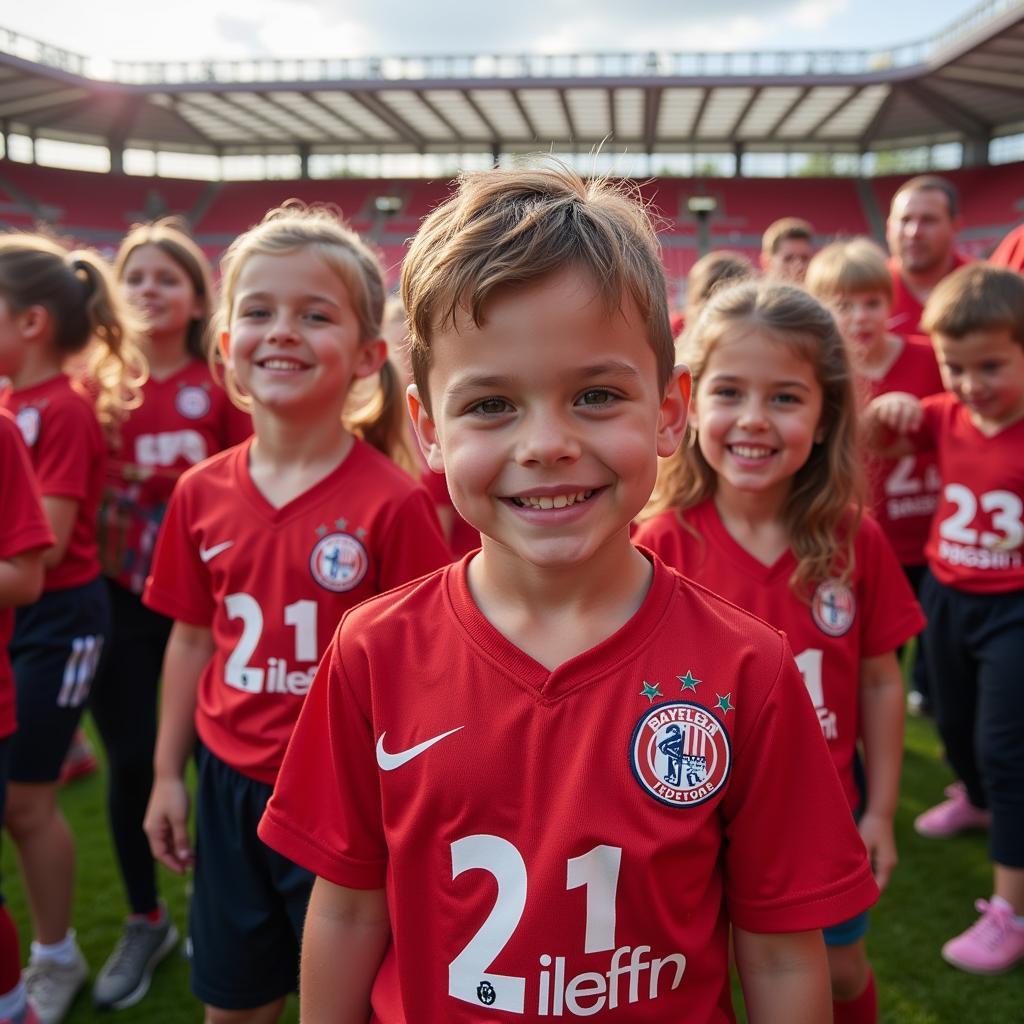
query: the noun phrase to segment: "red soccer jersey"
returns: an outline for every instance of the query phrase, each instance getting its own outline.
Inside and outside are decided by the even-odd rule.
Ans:
[[[38,486],[22,437],[14,420],[5,410],[0,409],[0,478],[3,482],[3,515],[0,521],[0,559],[7,559],[52,545],[55,540],[42,507]],[[0,606],[0,738],[10,735],[15,730],[15,704],[14,679],[7,651],[14,625],[14,608]]]
[[[164,380],[148,379],[142,389],[142,405],[131,411],[119,429],[116,447],[110,452],[107,476],[100,511],[101,560],[104,572],[135,593],[141,593],[149,572],[155,540],[176,480],[187,469],[214,454],[240,442],[252,433],[251,418],[232,404],[223,388],[214,381],[205,362],[195,359],[177,373]]]
[[[970,593],[1001,593],[1024,590],[1024,420],[1019,420],[990,438],[980,432],[971,420],[969,411],[951,392],[923,399],[924,422],[913,439],[922,450],[936,449],[942,492],[926,548],[928,566],[939,582]]]
[[[88,398],[73,387],[69,378],[61,374],[43,383],[17,390],[9,390],[0,395],[0,404],[14,415],[26,443],[42,496],[72,499],[77,502],[77,514],[63,560],[47,572],[44,585],[47,592],[79,586],[96,578],[99,574],[96,534],[96,516],[105,468],[105,441],[94,410]]]
[[[158,542],[144,601],[150,608],[175,619],[211,628],[216,650],[199,683],[196,725],[201,740],[214,754],[242,774],[273,784],[300,708],[321,657],[343,612],[366,598],[444,565],[451,558],[426,493],[384,456],[358,440],[339,468],[281,509],[275,509],[254,485],[248,470],[249,441],[220,454],[184,474],[174,492]]]
[[[858,914],[876,899],[874,881],[787,646],[782,635],[655,561],[652,584],[640,609],[624,628],[550,672],[500,634],[475,606],[465,578],[468,558],[391,594],[367,602],[346,616],[319,670],[260,828],[260,837],[288,857],[340,886],[386,889],[393,937],[373,986],[371,1021],[387,1024],[416,1020],[460,1024],[611,1013],[620,1021],[730,1021],[728,922],[757,933],[812,929]]]
[[[852,809],[861,802],[852,767],[859,729],[860,660],[893,651],[924,627],[924,617],[883,533],[874,521],[865,517],[855,541],[855,569],[849,586],[834,580],[819,584],[809,604],[799,599],[788,583],[796,567],[795,555],[789,550],[774,564],[766,567],[731,538],[711,499],[683,514],[698,536],[683,526],[676,511],[667,511],[642,524],[633,540],[652,549],[670,565],[786,633]]]
[[[924,547],[938,500],[939,482],[937,465],[933,453],[922,453],[897,459],[869,459],[868,473],[871,490],[872,509],[879,524],[891,543],[901,564],[913,566],[924,563]],[[903,349],[884,377],[878,380],[864,380],[869,400],[888,392],[907,392],[920,398],[943,391],[943,386],[931,344],[927,337],[910,336],[904,339]]]
[[[888,330],[902,336],[921,334],[922,330],[920,323],[924,305],[908,288],[900,273],[898,262],[895,258],[890,258],[887,263],[892,280],[893,290],[892,304],[889,318],[886,325]],[[968,259],[954,252],[953,263],[950,272],[968,263]]]

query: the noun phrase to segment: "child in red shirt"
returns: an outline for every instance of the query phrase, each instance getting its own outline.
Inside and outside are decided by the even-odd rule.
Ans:
[[[653,231],[641,207],[609,185],[559,170],[489,172],[466,176],[457,195],[427,218],[403,266],[403,295],[413,328],[411,408],[429,468],[445,473],[454,506],[481,533],[482,549],[440,572],[365,603],[345,617],[313,684],[260,830],[268,843],[317,872],[303,942],[302,1017],[310,1021],[444,1021],[448,1024],[603,1013],[623,1021],[732,1021],[727,945],[731,921],[750,1021],[820,1022],[828,1013],[828,982],[820,925],[863,911],[877,891],[784,637],[631,546],[629,526],[650,495],[659,454],[671,454],[684,428],[689,378],[674,362],[664,278]]]
[[[38,487],[21,434],[14,420],[6,410],[0,409],[0,478],[3,482],[4,514],[0,535],[0,820],[6,797],[7,771],[12,735],[15,729],[15,682],[7,650],[14,624],[14,607],[33,603],[42,593],[44,577],[43,553],[55,540],[43,510]],[[21,961],[17,929],[0,893],[0,1020],[29,1024],[26,989],[21,980]]]
[[[9,377],[13,386],[0,396],[0,404],[14,415],[27,445],[55,542],[42,557],[46,570],[43,595],[35,604],[18,610],[10,652],[18,693],[19,727],[12,746],[5,824],[20,852],[36,938],[26,976],[29,999],[44,1020],[62,1020],[89,971],[70,928],[74,871],[73,839],[55,801],[58,779],[68,745],[82,713],[110,626],[109,599],[100,575],[96,538],[96,516],[105,468],[104,426],[114,434],[121,411],[136,402],[145,364],[134,343],[130,315],[123,309],[108,269],[97,255],[85,250],[70,252],[40,235],[8,235],[0,238],[0,299],[2,303],[0,375]],[[76,358],[90,384],[91,396],[68,371]]]
[[[312,879],[308,872],[262,845],[255,830],[319,659],[342,613],[356,603],[444,564],[451,559],[426,493],[385,455],[356,434],[371,434],[378,421],[396,425],[377,440],[388,448],[403,443],[404,425],[382,401],[373,421],[342,418],[354,382],[390,372],[380,331],[385,291],[378,260],[360,239],[327,210],[283,207],[236,240],[225,255],[218,346],[230,386],[252,411],[254,437],[184,472],[175,488],[161,531],[144,599],[148,607],[175,620],[165,655],[153,788],[145,824],[154,856],[177,873],[196,866],[190,918],[193,992],[207,1005],[207,1020],[236,1019],[238,1010],[275,1020],[297,981],[299,937]],[[195,853],[189,838],[185,767],[195,749],[198,766]],[[396,394],[386,379],[383,394]]]
[[[923,336],[893,334],[886,329],[892,303],[892,280],[882,251],[866,237],[830,244],[813,258],[807,274],[807,289],[833,312],[858,378],[860,401],[865,404],[878,395],[893,391],[907,392],[922,398],[942,391],[942,383],[929,339]],[[887,460],[869,453],[866,461],[871,511],[892,545],[915,592],[919,591],[925,572],[924,545],[938,501],[939,486],[937,465],[933,453],[925,452]],[[923,650],[917,649],[907,707],[916,714],[931,710]]]
[[[113,631],[91,691],[90,708],[107,752],[109,817],[114,846],[131,911],[114,952],[99,973],[93,987],[93,1003],[100,1008],[124,1008],[144,997],[153,968],[177,943],[177,932],[158,897],[155,866],[142,825],[151,786],[158,685],[171,620],[144,607],[141,596],[159,529],[176,480],[186,469],[251,435],[251,418],[230,401],[225,390],[213,377],[206,355],[206,334],[213,294],[210,270],[203,253],[175,220],[136,226],[122,242],[113,268],[126,298],[145,321],[146,331],[140,340],[151,369],[138,406],[130,411],[111,443],[99,519],[100,553],[113,612]]]
[[[853,813],[859,814],[859,826],[880,888],[886,885],[897,859],[893,828],[898,792],[903,730],[903,687],[895,650],[924,626],[920,611],[886,539],[872,519],[861,520],[854,381],[844,344],[829,313],[803,291],[787,285],[741,284],[713,295],[688,335],[684,355],[695,377],[690,442],[663,466],[654,507],[661,513],[643,523],[633,538],[684,573],[787,633]],[[875,988],[864,945],[868,915],[860,914],[826,929],[836,1022],[870,1024],[877,1020]],[[863,743],[868,796],[862,801],[855,774],[857,743]]]
[[[969,972],[987,974],[1009,970],[1024,958],[1024,692],[1019,671],[1024,653],[1024,397],[1024,279],[1013,272],[977,263],[953,272],[938,285],[925,306],[924,323],[932,338],[947,392],[920,400],[911,394],[892,393],[878,397],[868,409],[876,440],[889,457],[930,450],[937,456],[942,487],[940,502],[925,549],[928,565],[921,598],[929,621],[922,639],[934,688],[937,724],[948,760],[960,780],[947,790],[947,799],[917,817],[915,830],[930,838],[947,838],[965,829],[991,827],[990,851],[994,870],[994,896],[978,902],[979,920],[943,946],[942,955],[951,964]]]

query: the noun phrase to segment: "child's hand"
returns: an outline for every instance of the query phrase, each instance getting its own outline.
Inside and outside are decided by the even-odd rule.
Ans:
[[[177,874],[183,874],[195,861],[188,833],[189,795],[183,778],[158,778],[154,783],[144,821],[144,828],[154,858]]]
[[[879,814],[868,812],[861,817],[859,824],[859,831],[867,849],[869,860],[875,880],[880,890],[884,890],[898,861],[898,855],[894,835],[892,819]]]
[[[920,400],[911,394],[900,392],[890,392],[877,397],[868,404],[865,413],[869,425],[879,424],[900,435],[907,434],[917,430],[922,421],[923,413]]]

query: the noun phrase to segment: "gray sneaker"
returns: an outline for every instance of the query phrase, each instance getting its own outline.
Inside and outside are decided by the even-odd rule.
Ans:
[[[28,963],[22,974],[29,1003],[42,1024],[60,1024],[70,1009],[78,993],[84,984],[88,975],[88,965],[80,950],[76,950],[76,961],[68,966],[51,960],[42,960]]]
[[[154,925],[142,918],[130,918],[126,920],[123,932],[110,956],[98,974],[93,989],[93,1002],[98,1009],[121,1009],[138,1003],[148,992],[153,971],[160,961],[170,953],[178,942],[179,935],[165,908],[162,920]]]

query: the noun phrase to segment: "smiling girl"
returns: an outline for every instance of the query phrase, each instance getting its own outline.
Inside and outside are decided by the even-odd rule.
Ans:
[[[219,348],[231,387],[251,409],[255,437],[184,473],[174,493],[161,531],[145,596],[146,606],[175,620],[166,652],[154,784],[145,822],[153,855],[177,873],[196,865],[191,915],[193,992],[207,1005],[207,1022],[273,1021],[297,982],[299,941],[312,875],[262,845],[255,832],[316,665],[343,611],[365,598],[443,565],[450,558],[427,493],[361,437],[383,424],[396,424],[378,439],[388,452],[405,437],[401,419],[389,419],[395,394],[380,329],[385,291],[378,261],[358,237],[326,210],[287,208],[271,211],[262,223],[237,239],[224,258]],[[355,422],[343,417],[353,384],[379,374],[382,387],[374,420]],[[188,796],[183,773],[194,749],[199,767],[195,854],[188,837]]]
[[[880,888],[886,885],[897,859],[893,831],[902,751],[903,687],[894,651],[923,626],[923,619],[891,549],[874,520],[861,519],[854,379],[844,344],[829,313],[802,290],[783,285],[744,283],[714,295],[687,337],[686,358],[694,377],[689,440],[662,468],[652,507],[659,513],[641,525],[634,539],[692,578],[786,632],[860,830]],[[867,913],[825,929],[833,991],[834,1017],[839,1024],[877,1020],[875,988],[864,946]],[[866,797],[857,783],[857,744],[862,746],[867,786]]]

